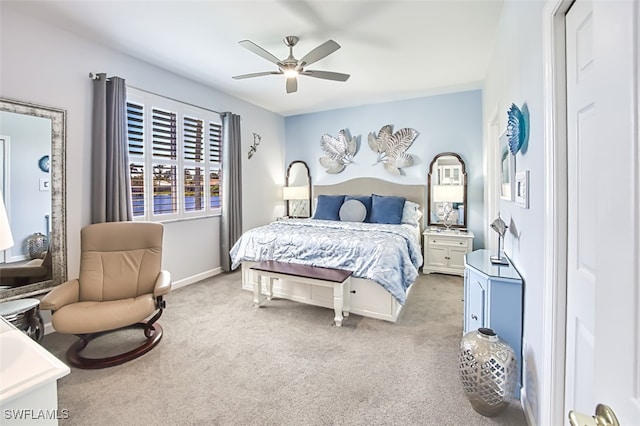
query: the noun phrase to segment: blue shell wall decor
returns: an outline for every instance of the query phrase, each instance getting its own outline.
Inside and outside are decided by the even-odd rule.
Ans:
[[[41,171],[44,172],[48,173],[50,170],[50,160],[49,155],[43,155],[38,161],[38,166]]]
[[[518,106],[512,104],[508,111],[507,134],[509,149],[512,155],[516,155],[522,146],[526,138],[526,120],[524,115]]]

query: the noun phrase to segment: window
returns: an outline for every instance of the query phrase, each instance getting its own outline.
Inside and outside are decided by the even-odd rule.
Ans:
[[[127,123],[132,202],[134,219],[160,221],[216,215],[220,213],[221,199],[219,174],[222,131],[220,116],[216,113],[134,89],[127,88]]]

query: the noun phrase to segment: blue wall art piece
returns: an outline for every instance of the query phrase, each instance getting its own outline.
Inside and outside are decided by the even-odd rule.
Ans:
[[[514,104],[512,104],[508,111],[507,134],[509,149],[512,155],[515,155],[521,148],[527,137],[527,132],[526,119],[520,108]]]
[[[38,162],[38,166],[41,171],[48,173],[50,170],[50,162],[49,155],[45,155],[40,158]]]

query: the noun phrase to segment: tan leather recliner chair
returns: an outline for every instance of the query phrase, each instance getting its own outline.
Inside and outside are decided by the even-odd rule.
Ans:
[[[37,282],[48,280],[52,279],[52,259],[51,250],[48,250],[44,258],[40,259],[34,259],[27,262],[6,263],[0,266],[0,285],[5,285],[15,287]]]
[[[55,288],[42,299],[40,309],[52,310],[52,326],[58,333],[77,334],[81,338],[68,349],[67,358],[70,364],[79,368],[103,368],[118,365],[145,354],[158,344],[162,336],[162,327],[156,323],[166,305],[162,298],[171,290],[170,272],[161,270],[163,231],[163,224],[146,222],[111,222],[89,225],[81,229],[81,257],[79,278],[68,281]],[[142,345],[125,353],[104,358],[86,358],[79,354],[92,339],[108,332],[127,327],[143,328],[146,339]]]

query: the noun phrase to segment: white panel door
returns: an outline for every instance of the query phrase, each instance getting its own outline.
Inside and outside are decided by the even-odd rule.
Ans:
[[[566,17],[567,39],[567,69],[568,171],[568,214],[567,297],[569,302],[567,308],[567,359],[572,360],[567,366],[565,400],[566,406],[583,413],[590,413],[596,405],[594,393],[595,354],[595,292],[598,248],[596,240],[597,216],[596,195],[593,190],[597,187],[597,174],[593,172],[599,167],[597,136],[595,131],[597,127],[597,111],[594,98],[595,74],[593,52],[593,18],[591,1],[585,0],[574,3]]]
[[[637,424],[640,419],[640,348],[638,299],[640,254],[639,250],[638,169],[638,98],[637,75],[638,53],[636,28],[639,15],[637,1],[601,1],[577,0],[566,15],[568,211],[566,377],[565,382],[565,408],[592,415],[597,403],[604,403],[614,410],[622,424]]]

